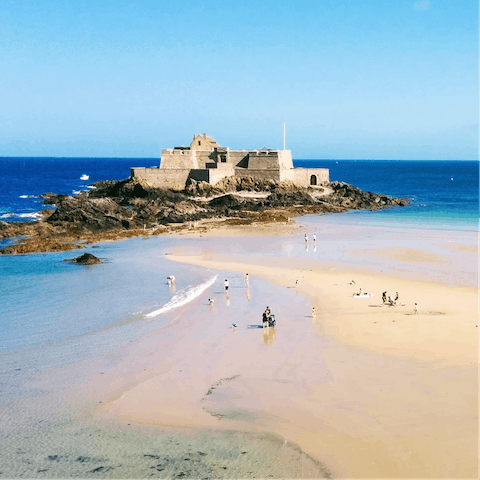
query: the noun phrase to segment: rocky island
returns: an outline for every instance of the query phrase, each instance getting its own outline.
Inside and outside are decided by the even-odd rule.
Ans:
[[[360,209],[376,210],[396,205],[403,206],[408,204],[410,200],[405,198],[393,198],[385,195],[367,192],[342,182],[325,182],[322,186],[300,187],[291,181],[281,181],[248,177],[239,178],[234,176],[224,178],[214,185],[204,181],[188,180],[182,191],[153,187],[143,180],[132,176],[125,180],[96,182],[91,190],[75,196],[47,193],[43,195],[42,203],[57,207],[43,210],[41,219],[34,222],[0,222],[0,239],[13,239],[13,243],[1,249],[0,254],[22,254],[38,252],[63,251],[82,248],[87,244],[139,236],[151,236],[191,229],[201,232],[208,225],[251,225],[275,222],[290,222],[291,218],[308,214],[318,214]]]

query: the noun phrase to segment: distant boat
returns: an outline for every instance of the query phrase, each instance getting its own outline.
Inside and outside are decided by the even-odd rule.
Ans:
[[[89,176],[85,174],[84,174],[79,178],[82,180],[89,180]]]

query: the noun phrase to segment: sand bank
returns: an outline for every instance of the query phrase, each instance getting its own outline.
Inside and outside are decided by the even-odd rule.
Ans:
[[[165,371],[137,385],[96,409],[96,419],[126,422],[249,432],[271,432],[299,445],[302,450],[328,467],[334,476],[358,478],[476,478],[478,474],[478,349],[477,289],[466,286],[448,286],[438,281],[417,281],[358,268],[339,267],[296,259],[253,257],[215,253],[214,249],[193,255],[170,255],[172,260],[200,265],[213,270],[236,272],[227,275],[235,281],[227,303],[223,298],[220,282],[215,312],[201,313],[170,335],[162,346]],[[263,304],[268,303],[277,315],[278,327],[253,337],[252,327],[258,324]],[[431,251],[402,252],[402,257],[430,269],[432,264]],[[381,295],[384,290],[393,295],[398,290],[403,307],[382,306]],[[259,288],[261,277],[275,283],[271,290]],[[374,295],[367,298],[354,298],[359,288]],[[227,320],[234,320],[239,327],[235,330],[226,328]],[[257,294],[251,310],[241,308]],[[244,285],[244,272],[250,273],[249,289]],[[419,314],[414,314],[414,302],[419,304]],[[312,317],[312,306],[316,306],[316,316]],[[444,264],[435,257],[433,264]]]

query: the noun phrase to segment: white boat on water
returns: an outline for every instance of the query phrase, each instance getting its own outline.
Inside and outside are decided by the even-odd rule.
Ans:
[[[84,174],[79,178],[82,180],[89,180],[89,176],[85,174]]]

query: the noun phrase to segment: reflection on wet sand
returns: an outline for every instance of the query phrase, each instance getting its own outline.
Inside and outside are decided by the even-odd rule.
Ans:
[[[266,345],[272,345],[274,338],[275,340],[276,332],[276,327],[266,327],[268,328],[263,328],[263,340]]]

